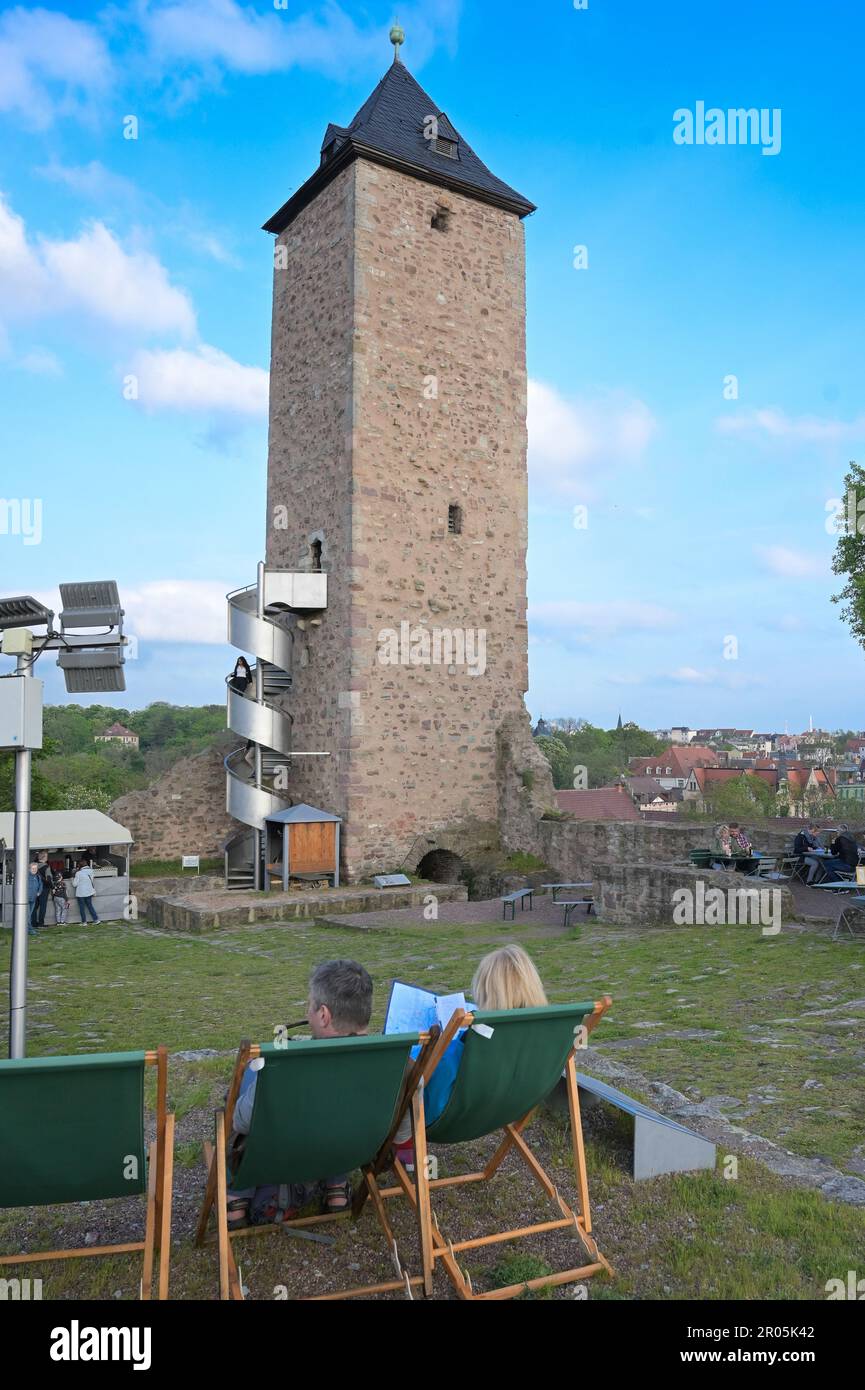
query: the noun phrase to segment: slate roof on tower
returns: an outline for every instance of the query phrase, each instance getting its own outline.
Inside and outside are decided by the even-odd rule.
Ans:
[[[521,217],[535,211],[535,205],[491,173],[397,57],[347,128],[329,124],[322,145],[320,167],[264,225],[264,230],[279,234],[340,170],[359,157],[392,167],[413,176],[512,211]],[[428,138],[431,115],[438,119],[437,139]]]

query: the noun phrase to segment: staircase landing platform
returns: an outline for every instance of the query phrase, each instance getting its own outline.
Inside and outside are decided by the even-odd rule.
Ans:
[[[217,890],[152,897],[147,906],[147,919],[163,930],[197,934],[202,932],[268,923],[276,924],[296,921],[407,908],[421,909],[427,896],[433,893],[439,902],[464,902],[468,899],[465,885],[424,883],[407,887],[377,889],[364,886],[303,890],[286,893],[272,891],[267,893],[250,890]]]

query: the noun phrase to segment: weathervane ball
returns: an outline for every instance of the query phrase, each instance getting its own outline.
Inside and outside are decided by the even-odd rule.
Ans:
[[[391,27],[389,37],[391,43],[396,47],[400,46],[405,41],[405,35],[404,31],[400,25],[396,23]]]

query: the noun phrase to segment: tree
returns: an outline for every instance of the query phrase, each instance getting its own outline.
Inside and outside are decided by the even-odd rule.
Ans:
[[[31,765],[31,810],[51,810],[60,808],[60,799],[56,789],[46,777],[43,770],[46,755],[44,751],[36,751],[33,755]],[[2,752],[0,756],[0,810],[9,811],[15,810],[15,755],[11,752]]]
[[[69,810],[82,809],[94,809],[108,814],[114,798],[102,787],[76,783],[64,787],[60,793],[60,808]]]
[[[748,773],[743,773],[742,777],[725,779],[713,787],[706,797],[707,807],[715,820],[726,822],[750,820],[774,815],[774,790],[765,780]]]
[[[584,720],[563,720],[553,736],[540,736],[537,741],[552,767],[554,784],[557,788],[572,788],[575,766],[585,767],[587,774],[587,786],[594,788],[610,785],[628,770],[628,758],[638,756],[652,756],[665,746],[651,734],[632,722],[624,724],[621,729],[604,730]]]
[[[865,649],[865,470],[852,460],[844,480],[845,513],[835,551],[832,567],[835,574],[847,578],[840,593],[833,595],[832,601],[842,604],[841,617],[848,625],[857,642]],[[864,512],[859,514],[860,503]]]
[[[572,787],[574,759],[564,740],[558,737],[542,736],[537,739],[537,744],[550,764],[554,785],[558,789]]]

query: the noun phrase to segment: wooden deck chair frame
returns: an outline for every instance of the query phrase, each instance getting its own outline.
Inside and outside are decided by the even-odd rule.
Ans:
[[[167,1112],[167,1049],[161,1046],[144,1054],[145,1066],[157,1066],[156,1138],[148,1145],[148,1181],[144,1240],[140,1241],[70,1249],[58,1249],[0,1257],[0,1266],[96,1256],[108,1256],[143,1251],[143,1263],[140,1291],[142,1301],[151,1300],[155,1259],[159,1256],[157,1294],[159,1301],[169,1297],[170,1245],[173,1182],[173,1165],[175,1114]]]
[[[403,1195],[415,1210],[420,1230],[425,1294],[431,1292],[435,1263],[440,1262],[461,1300],[501,1300],[515,1297],[528,1290],[578,1281],[603,1271],[612,1276],[613,1270],[593,1239],[584,1144],[574,1056],[580,1043],[576,1039],[565,1065],[574,1168],[578,1193],[577,1211],[567,1204],[522,1135],[537,1107],[516,1122],[505,1125],[501,1142],[485,1167],[476,1172],[438,1179],[429,1178],[422,1088],[411,1098],[415,1141],[415,1170],[413,1182],[400,1160],[381,1150],[374,1166],[374,1173],[393,1165],[398,1185],[378,1190],[380,1199]],[[452,1242],[441,1232],[432,1207],[432,1192],[442,1188],[491,1180],[508,1154],[515,1150],[533,1176],[561,1212],[557,1219],[460,1241]],[[476,1295],[469,1275],[460,1265],[457,1257],[460,1252],[550,1231],[573,1228],[590,1258],[589,1263]],[[430,1049],[421,1072],[427,1082],[450,1042],[461,1028],[470,1028],[475,1015],[458,1010]],[[608,995],[595,1002],[594,1010],[585,1020],[586,1036],[595,1028],[613,1001]]]
[[[227,1147],[243,1076],[248,1063],[261,1055],[261,1047],[244,1040],[239,1048],[224,1109],[216,1110],[214,1143],[206,1142],[203,1147],[207,1175],[205,1191],[194,1242],[197,1246],[216,1240],[219,1258],[219,1296],[221,1300],[244,1300],[242,1284],[232,1244],[239,1239],[297,1228],[315,1227],[358,1218],[368,1197],[372,1199],[374,1209],[399,1277],[394,1280],[313,1296],[301,1301],[330,1301],[389,1292],[403,1292],[411,1299],[412,1289],[430,1282],[427,1274],[411,1276],[401,1262],[395,1238],[387,1216],[372,1161],[362,1169],[363,1179],[350,1210],[298,1218],[284,1222],[229,1230],[227,1215]],[[439,1035],[438,1027],[419,1035],[420,1052],[407,1078],[388,1137],[381,1149],[390,1151],[394,1137],[407,1112],[417,1104],[418,1090],[428,1056]],[[215,1207],[217,1228],[215,1237],[207,1237],[208,1218]],[[423,1219],[418,1208],[419,1227]]]

